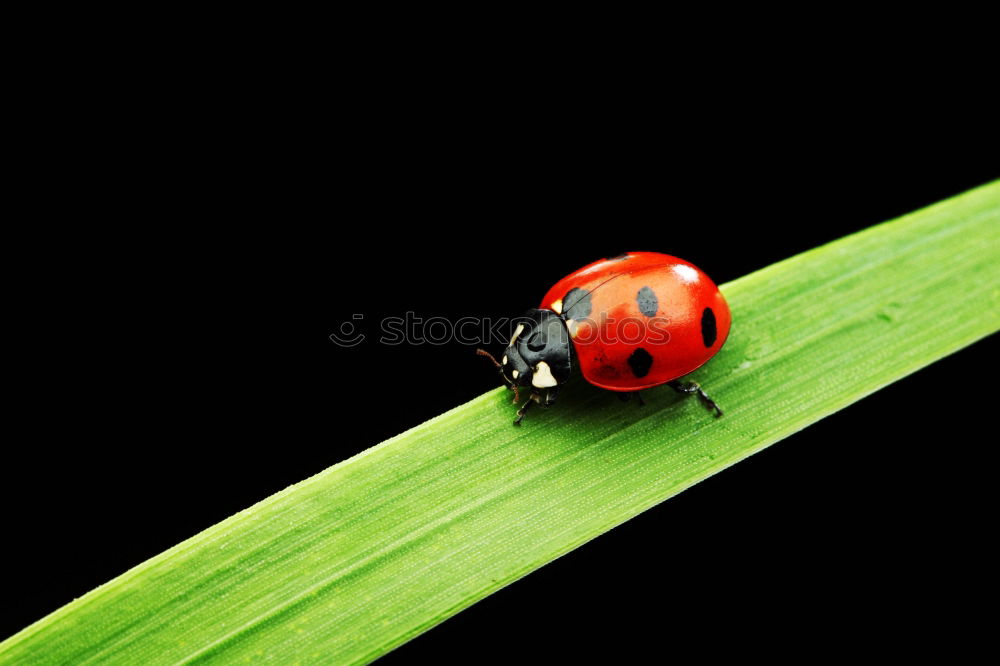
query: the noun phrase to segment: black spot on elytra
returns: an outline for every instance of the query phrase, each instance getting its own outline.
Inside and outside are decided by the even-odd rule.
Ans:
[[[653,363],[653,358],[644,348],[637,348],[629,357],[627,361],[634,375],[641,378],[648,374]]]
[[[563,314],[566,319],[580,320],[589,316],[592,311],[592,305],[590,292],[580,288],[572,288],[563,298]]]
[[[702,315],[701,326],[703,340],[705,347],[711,347],[715,342],[717,338],[717,323],[714,313],[711,308],[705,308]]]
[[[641,313],[648,317],[654,317],[658,310],[658,300],[656,295],[651,288],[647,286],[643,286],[638,292],[636,298],[639,309]]]

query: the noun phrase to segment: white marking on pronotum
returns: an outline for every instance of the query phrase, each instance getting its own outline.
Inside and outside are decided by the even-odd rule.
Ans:
[[[563,302],[561,298],[551,304],[551,309],[558,314],[562,314]]]
[[[519,377],[519,371],[515,369],[515,370],[512,371],[512,376],[515,380],[516,379]]]
[[[571,337],[575,339],[578,333],[578,324],[574,319],[570,319],[566,321],[567,329]]]
[[[557,383],[551,372],[550,368],[546,362],[542,361],[537,364],[532,377],[532,385],[538,388],[546,388],[556,386]]]
[[[508,359],[507,355],[504,355],[502,359],[502,364],[505,365],[508,363]]]
[[[674,272],[680,277],[683,282],[690,283],[697,282],[699,278],[698,273],[695,269],[687,265],[679,264],[673,267]]]
[[[513,334],[510,340],[509,346],[513,345],[518,337],[523,331],[526,325],[522,324],[518,324],[518,325]]]

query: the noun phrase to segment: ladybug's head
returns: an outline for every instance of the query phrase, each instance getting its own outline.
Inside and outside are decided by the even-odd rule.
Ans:
[[[514,332],[500,364],[501,374],[510,386],[530,386],[537,389],[550,389],[564,383],[570,377],[571,363],[571,340],[564,321],[552,310],[532,309],[514,321]]]

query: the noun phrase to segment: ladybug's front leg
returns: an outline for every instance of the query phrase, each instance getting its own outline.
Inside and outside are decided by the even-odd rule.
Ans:
[[[675,380],[667,383],[669,386],[679,393],[686,394],[697,394],[700,400],[705,407],[711,411],[713,411],[716,418],[720,417],[724,414],[718,406],[696,382],[680,382]]]
[[[525,415],[528,410],[535,401],[536,394],[532,393],[524,402],[517,412],[517,418],[513,422],[514,426],[519,426]]]
[[[537,391],[533,391],[529,397],[525,401],[517,413],[517,417],[514,422],[514,425],[520,425],[529,407],[534,403],[538,403],[545,407],[554,403],[557,393],[557,386],[546,390],[544,399],[542,394]]]

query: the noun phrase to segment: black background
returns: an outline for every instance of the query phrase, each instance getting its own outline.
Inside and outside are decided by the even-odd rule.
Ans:
[[[118,182],[76,188],[78,208],[115,222],[42,237],[42,260],[15,289],[26,309],[18,324],[26,341],[11,353],[21,363],[2,478],[4,637],[168,547],[267,496],[497,385],[495,372],[463,345],[339,348],[327,336],[358,312],[365,328],[391,315],[504,317],[533,306],[556,279],[594,259],[637,248],[682,255],[722,284],[775,261],[990,181],[1000,174],[980,126],[948,125],[935,134],[897,127],[897,113],[853,109],[850,130],[837,115],[812,121],[801,107],[738,116],[688,107],[682,119],[663,108],[634,118],[619,109],[614,124],[511,106],[479,116],[488,99],[415,114],[423,101],[402,96],[391,104],[357,105],[348,117],[284,114],[277,130],[220,116],[199,125],[196,142],[172,127],[149,145],[164,161],[134,170],[117,163]],[[995,345],[991,339],[941,361],[731,468],[483,601],[390,655],[389,662],[422,659],[459,664],[472,644],[501,659],[583,659],[623,648],[635,658],[695,646],[705,654],[769,654],[789,650],[788,637],[807,638],[824,653],[949,643],[977,630],[969,602],[979,593],[992,521],[992,470],[978,462],[993,445],[991,405],[996,395],[977,385]],[[888,443],[904,442],[913,452],[902,459]]]

